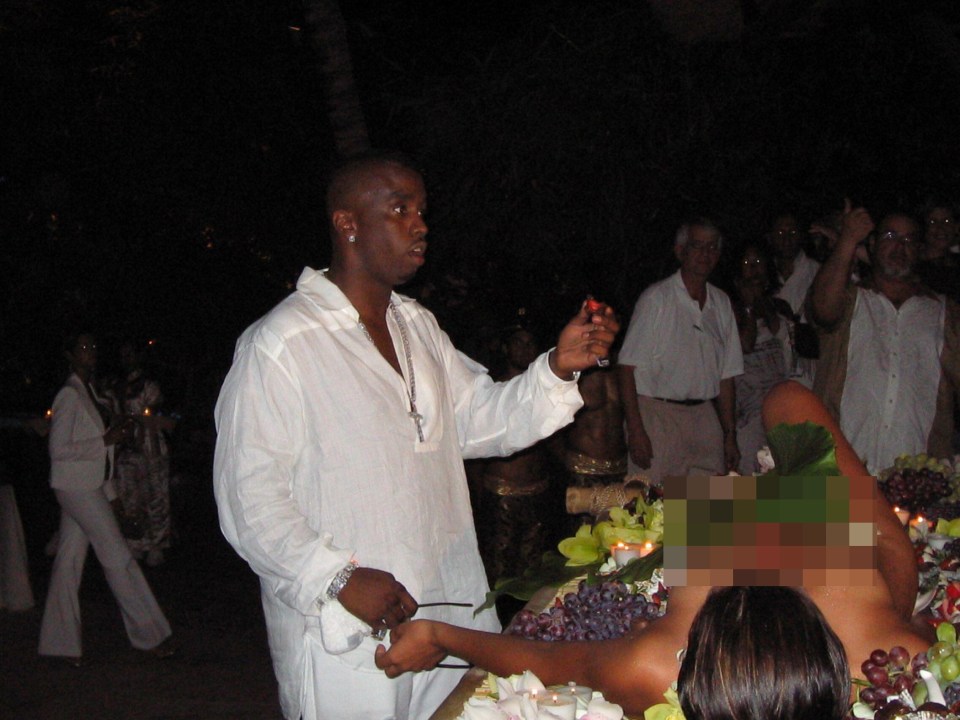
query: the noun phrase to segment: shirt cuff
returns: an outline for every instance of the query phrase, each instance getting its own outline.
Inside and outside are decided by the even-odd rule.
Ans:
[[[557,376],[551,368],[549,364],[549,355],[557,349],[554,347],[541,355],[535,362],[537,369],[538,376],[545,388],[549,390],[560,385],[568,386],[577,383],[581,375],[581,371],[574,371],[572,380],[565,380]]]
[[[366,636],[370,635],[371,627],[345,609],[339,601],[331,600],[324,603],[320,612],[321,641],[324,648],[328,653],[336,655],[345,653],[358,647]]]

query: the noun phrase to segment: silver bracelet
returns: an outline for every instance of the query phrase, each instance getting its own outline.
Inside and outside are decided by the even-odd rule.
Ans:
[[[317,604],[321,607],[328,601],[336,600],[346,585],[353,573],[357,569],[358,564],[355,560],[351,560],[350,563],[343,568],[335,575],[326,592],[324,597],[317,598]]]

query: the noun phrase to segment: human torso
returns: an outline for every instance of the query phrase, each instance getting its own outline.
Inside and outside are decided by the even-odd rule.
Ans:
[[[777,332],[773,334],[764,320],[757,320],[757,335],[753,351],[743,354],[744,373],[735,378],[736,396],[736,408],[739,424],[759,416],[762,406],[763,399],[771,388],[788,377],[787,369],[791,358],[787,319],[780,316]]]
[[[598,460],[621,460],[626,456],[626,449],[623,430],[623,414],[616,373],[611,370],[598,369],[585,374],[580,381],[581,393],[584,399],[584,406],[578,413],[573,424],[567,429],[565,438],[568,449]]]
[[[739,337],[729,299],[722,291],[710,284],[706,285],[706,301],[702,308],[687,292],[678,273],[646,290],[638,302],[620,354],[620,363],[633,366],[638,394],[679,400],[710,399],[718,395],[720,380],[743,372]]]
[[[780,277],[781,286],[776,296],[788,302],[795,316],[800,316],[803,312],[803,306],[807,293],[820,266],[816,261],[809,258],[801,251],[794,260],[793,272],[786,278]]]
[[[868,469],[874,473],[891,464],[897,454],[923,452],[933,423],[940,377],[940,358],[944,341],[945,305],[939,298],[916,294],[896,308],[882,293],[862,288],[857,291],[850,327],[846,376],[840,405],[841,427],[859,454],[867,460]]]

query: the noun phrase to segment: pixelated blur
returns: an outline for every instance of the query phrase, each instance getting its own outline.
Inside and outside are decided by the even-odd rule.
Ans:
[[[742,585],[819,586],[830,585],[854,586],[871,585],[874,581],[876,538],[874,522],[876,483],[873,477],[690,476],[664,479],[664,579],[667,586]]]

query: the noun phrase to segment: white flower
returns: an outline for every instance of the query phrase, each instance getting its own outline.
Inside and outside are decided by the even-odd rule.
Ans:
[[[763,446],[757,452],[757,459],[761,473],[769,472],[775,468],[775,464],[770,450],[768,446]]]
[[[602,697],[598,698],[594,698],[588,705],[586,714],[581,716],[580,720],[622,720],[623,716],[623,710],[619,705],[605,701]]]

